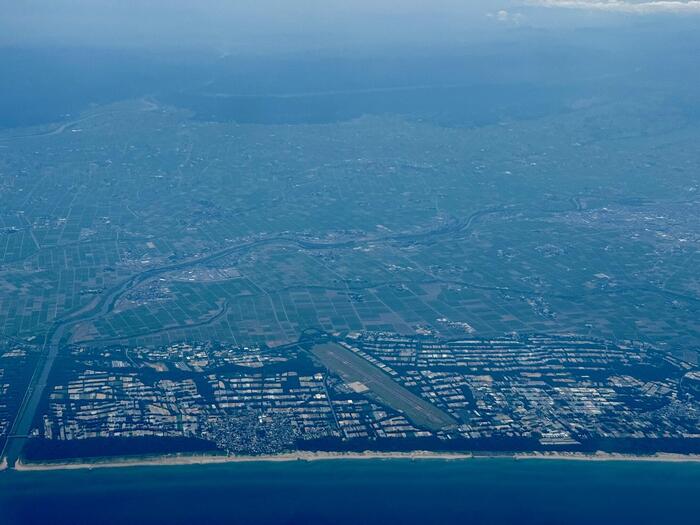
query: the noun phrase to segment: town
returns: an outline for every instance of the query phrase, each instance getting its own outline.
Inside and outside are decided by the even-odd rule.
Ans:
[[[646,345],[631,343],[613,343],[572,336],[509,335],[498,338],[471,338],[442,340],[426,336],[407,337],[392,333],[353,332],[341,334],[316,334],[284,348],[246,347],[215,343],[180,343],[157,348],[120,346],[104,347],[76,346],[57,364],[50,381],[47,405],[32,433],[35,443],[104,441],[119,439],[159,438],[166,449],[169,437],[206,441],[225,454],[265,455],[296,450],[326,449],[331,450],[484,450],[499,451],[561,450],[582,451],[604,449],[638,452],[675,451],[695,452],[700,444],[700,374],[692,365]],[[32,445],[28,449],[41,455],[41,446]]]

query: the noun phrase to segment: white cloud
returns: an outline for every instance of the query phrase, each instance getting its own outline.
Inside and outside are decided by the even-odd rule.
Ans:
[[[499,22],[517,25],[521,23],[523,19],[523,15],[520,13],[511,13],[506,10],[500,10],[494,13],[488,13],[487,16],[495,19]]]
[[[695,13],[700,14],[700,0],[665,0],[647,1],[609,0],[529,0],[529,4],[543,7],[577,9],[598,11],[617,12],[637,14],[668,13]]]

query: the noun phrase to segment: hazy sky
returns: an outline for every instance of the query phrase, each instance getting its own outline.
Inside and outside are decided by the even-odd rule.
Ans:
[[[630,19],[653,16],[676,17],[700,17],[700,1],[567,0],[60,0],[0,0],[0,45],[70,45],[119,47],[212,48],[221,52],[315,48],[336,48],[387,45],[440,45],[486,38],[519,28],[616,23],[628,23]]]

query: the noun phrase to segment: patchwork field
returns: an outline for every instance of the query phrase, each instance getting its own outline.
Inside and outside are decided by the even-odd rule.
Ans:
[[[661,99],[649,99],[646,106],[613,102],[530,119],[475,127],[447,127],[402,116],[369,116],[330,124],[262,125],[205,121],[151,98],[95,108],[66,124],[0,131],[2,185],[0,189],[0,330],[6,335],[39,345],[57,321],[81,315],[67,335],[75,342],[150,344],[213,339],[243,344],[277,345],[293,341],[308,327],[329,331],[386,330],[407,334],[428,333],[446,337],[524,333],[575,333],[615,340],[637,339],[694,362],[700,334],[698,256],[699,231],[697,121],[669,112]],[[109,295],[111,304],[97,315],[82,315]]]

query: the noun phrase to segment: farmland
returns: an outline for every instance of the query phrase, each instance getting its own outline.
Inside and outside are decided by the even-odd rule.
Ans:
[[[210,338],[244,344],[284,344],[310,326],[326,330],[391,330],[403,333],[429,332],[450,337],[465,333],[568,332],[653,343],[693,360],[698,336],[697,215],[697,175],[689,168],[697,161],[692,129],[673,121],[653,122],[634,108],[612,108],[635,116],[632,132],[612,150],[592,135],[594,127],[606,126],[611,137],[623,132],[596,108],[476,129],[443,127],[394,116],[368,116],[337,124],[244,125],[191,119],[186,112],[145,99],[95,108],[67,125],[1,131],[2,209],[0,213],[0,327],[3,334],[40,344],[54,323],[80,312],[135,277],[143,275],[114,299],[114,308],[75,326],[70,336],[74,342],[109,341],[156,344]],[[669,137],[651,150],[644,145],[663,131]]]

